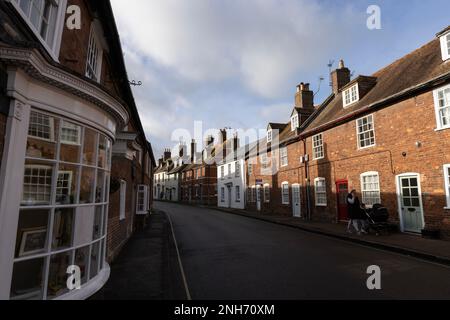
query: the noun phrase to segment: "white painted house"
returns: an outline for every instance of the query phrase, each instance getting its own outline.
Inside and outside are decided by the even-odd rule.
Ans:
[[[218,207],[238,209],[245,209],[245,195],[246,185],[245,162],[245,152],[246,148],[238,148],[239,144],[239,139],[236,137],[226,142],[227,152],[224,160],[217,164]]]

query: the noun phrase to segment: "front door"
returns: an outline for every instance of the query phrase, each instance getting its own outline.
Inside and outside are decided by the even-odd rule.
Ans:
[[[347,199],[349,191],[348,185],[348,181],[344,180],[336,182],[337,198],[338,220],[341,221],[348,221],[349,217],[348,214],[348,210]]]
[[[420,233],[424,227],[424,223],[422,202],[420,190],[420,182],[419,175],[407,175],[399,177],[399,204],[401,216],[403,231],[409,232]]]
[[[257,186],[256,187],[256,197],[257,211],[261,211],[262,207],[261,198],[262,200],[261,193],[261,186],[259,185]]]
[[[228,192],[228,208],[231,208],[232,206],[232,186],[230,185],[227,186]]]
[[[300,185],[293,185],[292,188],[292,196],[293,212],[293,216],[297,218],[300,218],[301,216],[301,206],[300,189]]]

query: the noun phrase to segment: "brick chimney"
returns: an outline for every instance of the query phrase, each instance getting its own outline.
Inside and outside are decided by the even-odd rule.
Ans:
[[[297,90],[295,98],[295,107],[297,108],[310,109],[314,109],[314,95],[313,91],[310,90],[310,84],[308,83],[304,83],[302,82],[301,84],[297,86]]]
[[[220,131],[220,135],[221,141],[219,142],[223,143],[227,141],[227,130],[225,129],[221,129]]]
[[[163,158],[160,158],[158,161],[158,167],[161,167],[163,163]]]
[[[343,60],[340,60],[338,69],[334,70],[331,74],[332,85],[332,89],[334,94],[338,94],[343,87],[348,84],[351,80],[351,71],[347,68],[345,67],[344,62]]]
[[[209,135],[205,140],[205,148],[210,147],[212,144],[213,146],[214,141],[214,137],[211,135]]]
[[[171,150],[169,149],[165,149],[164,154],[164,161],[166,161],[170,159],[171,159]]]

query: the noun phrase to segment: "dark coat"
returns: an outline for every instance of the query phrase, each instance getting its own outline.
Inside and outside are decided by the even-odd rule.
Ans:
[[[352,205],[349,201],[352,197],[352,195],[350,193],[347,197],[347,201],[349,216],[350,219],[353,220],[364,219],[365,217],[364,213],[363,215],[363,210],[361,209],[361,205],[360,201],[358,197],[355,197],[355,200],[353,204]]]

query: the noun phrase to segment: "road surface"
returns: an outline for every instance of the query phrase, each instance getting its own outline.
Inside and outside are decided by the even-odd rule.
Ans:
[[[226,213],[217,210],[164,203],[156,203],[156,208],[170,214],[177,240],[189,290],[193,299],[257,300],[278,299],[294,300],[301,299],[450,299],[450,268],[409,257],[362,246],[291,228]],[[367,290],[367,268],[375,264],[381,268],[381,290]]]

